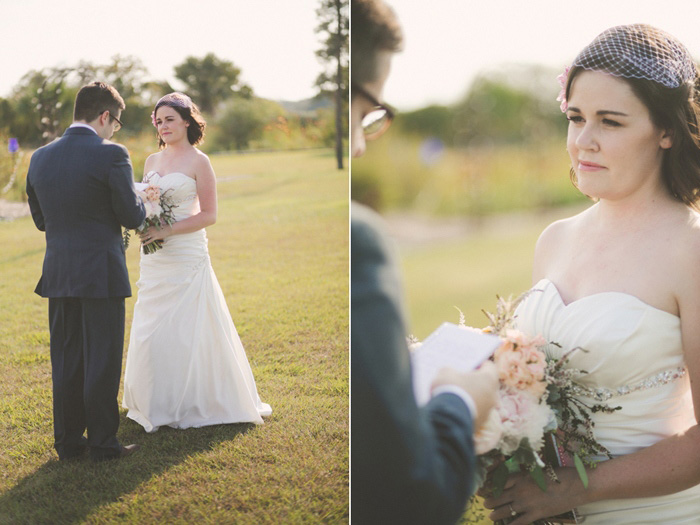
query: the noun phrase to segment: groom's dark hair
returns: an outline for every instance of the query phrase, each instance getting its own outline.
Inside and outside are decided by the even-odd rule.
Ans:
[[[123,99],[114,87],[103,82],[96,81],[84,86],[79,90],[75,100],[74,113],[74,120],[81,120],[86,122],[90,122],[94,120],[107,109],[112,115],[116,116],[119,111],[125,109],[125,104]]]
[[[351,18],[352,22],[351,41],[351,60],[352,82],[361,85],[375,80],[377,75],[377,53],[381,51],[399,52],[403,46],[403,33],[395,12],[382,0],[351,0]]]

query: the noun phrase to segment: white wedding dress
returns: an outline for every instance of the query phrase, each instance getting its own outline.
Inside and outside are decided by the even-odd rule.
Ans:
[[[532,335],[540,334],[548,341],[560,344],[562,348],[549,344],[547,350],[548,355],[559,356],[564,351],[577,347],[588,350],[573,353],[569,366],[587,371],[578,381],[584,388],[581,399],[590,404],[602,402],[621,409],[611,414],[599,413],[593,414],[595,437],[615,456],[630,454],[695,425],[694,413],[689,381],[684,366],[679,317],[651,306],[631,295],[618,292],[599,293],[565,304],[553,282],[543,278],[533,289],[516,311],[517,329]],[[661,497],[607,500],[583,506],[578,509],[586,525],[610,524],[700,524],[700,485],[681,492]]]
[[[262,423],[262,417],[271,414],[270,406],[261,402],[247,357],[232,320],[209,258],[206,233],[203,229],[192,233],[175,235],[165,240],[163,248],[152,254],[141,256],[138,298],[135,306],[125,372],[123,406],[129,410],[127,416],[142,425],[147,432],[155,432],[161,426],[184,428],[243,422]],[[173,210],[175,220],[180,221],[200,212],[195,179],[177,171],[161,177],[157,172],[149,172],[143,181],[158,185],[176,205]]]

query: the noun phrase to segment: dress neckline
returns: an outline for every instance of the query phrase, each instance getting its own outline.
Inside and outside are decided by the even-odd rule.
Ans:
[[[681,319],[678,315],[653,306],[634,295],[625,292],[611,291],[599,292],[584,296],[567,303],[564,300],[555,283],[547,278],[542,278],[532,289],[542,289],[544,285],[550,285],[564,308],[570,308],[580,303],[604,296],[617,296],[627,298],[644,306],[649,309],[672,317],[677,320]]]
[[[151,174],[155,174],[159,176],[162,179],[167,177],[171,175],[179,174],[195,182],[197,180],[182,172],[176,172],[178,171],[168,173],[164,175],[162,175],[158,172],[154,170],[152,170],[148,172],[147,176]]]

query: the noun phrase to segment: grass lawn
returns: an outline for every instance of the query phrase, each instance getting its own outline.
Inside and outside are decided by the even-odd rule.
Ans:
[[[583,210],[588,204],[558,209],[541,214],[525,213],[483,220],[481,226],[471,233],[445,240],[419,243],[397,240],[400,252],[410,329],[417,338],[423,339],[445,321],[459,323],[459,308],[464,314],[468,325],[481,328],[487,325],[488,320],[481,310],[494,311],[496,303],[496,296],[517,296],[530,288],[534,250],[537,239],[546,226],[552,221],[570,216]]]
[[[47,301],[33,294],[43,261],[44,239],[29,217],[0,224],[0,412],[0,524],[77,523],[348,523],[348,171],[337,171],[332,150],[301,152],[211,156],[218,179],[219,214],[217,224],[207,229],[212,263],[252,366],[261,398],[274,408],[264,425],[238,424],[183,430],[164,428],[149,436],[121,410],[120,442],[141,444],[142,450],[125,460],[93,464],[89,459],[58,463],[53,442]],[[126,253],[135,296],[139,254],[135,242]],[[134,297],[127,300],[126,339],[128,343]]]

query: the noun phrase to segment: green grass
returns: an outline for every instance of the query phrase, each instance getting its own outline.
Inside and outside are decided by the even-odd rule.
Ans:
[[[487,326],[488,321],[481,309],[491,310],[495,308],[497,294],[505,297],[521,293],[530,287],[534,247],[541,229],[534,227],[528,231],[511,234],[495,235],[491,232],[481,232],[467,238],[403,250],[403,263],[406,280],[406,294],[409,307],[410,326],[415,336],[422,340],[444,321],[459,322],[459,309],[464,313],[467,324],[477,327]]]
[[[308,152],[211,156],[218,178],[219,214],[217,224],[207,229],[212,263],[252,366],[262,400],[272,405],[273,414],[264,425],[223,425],[184,430],[164,428],[149,436],[123,413],[118,438],[124,443],[140,443],[143,449],[126,460],[94,464],[88,460],[58,462],[53,446],[47,302],[32,293],[40,274],[44,248],[43,235],[35,229],[30,217],[0,224],[0,390],[0,524],[123,523],[348,523],[348,172],[335,170],[332,150]],[[138,279],[138,254],[135,245],[126,252],[132,284]],[[135,297],[127,300],[127,341]]]

